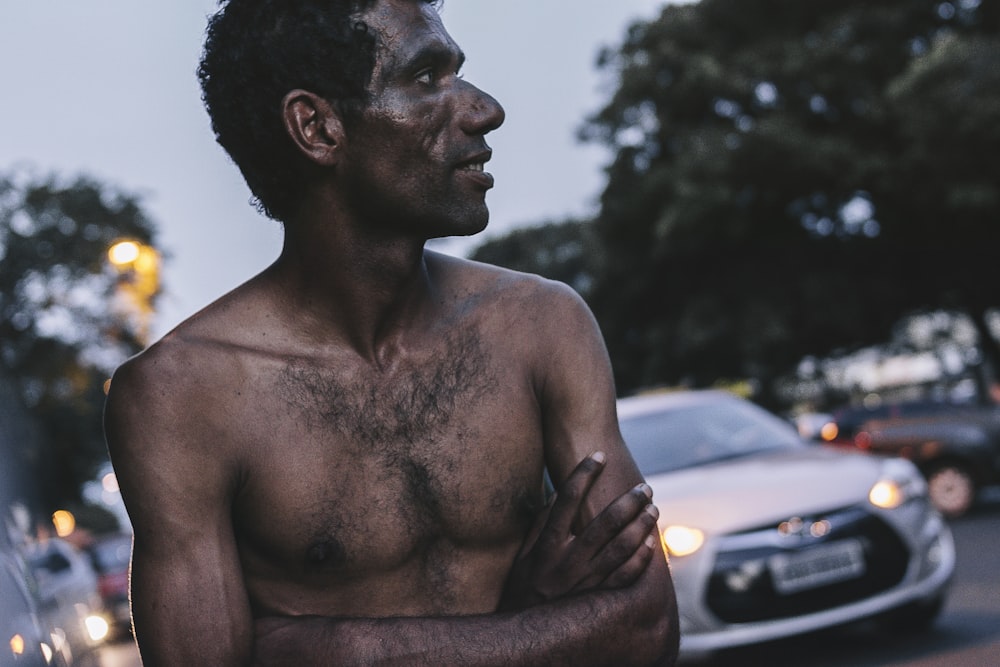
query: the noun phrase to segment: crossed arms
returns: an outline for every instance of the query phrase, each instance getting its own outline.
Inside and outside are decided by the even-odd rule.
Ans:
[[[570,527],[595,479],[603,472],[602,454],[581,461],[525,545],[512,569],[499,610],[488,615],[429,618],[335,619],[322,617],[266,618],[256,622],[255,665],[313,664],[334,665],[430,665],[495,666],[524,665],[670,665],[676,654],[677,630],[669,581],[657,565],[665,563],[654,535],[657,513],[643,484],[623,494],[574,536]]]

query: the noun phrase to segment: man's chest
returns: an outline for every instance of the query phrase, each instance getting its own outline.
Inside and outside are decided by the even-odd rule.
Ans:
[[[525,380],[473,352],[434,364],[424,364],[382,377],[333,372],[312,366],[289,364],[272,376],[269,390],[249,392],[260,399],[248,417],[256,422],[245,482],[236,503],[234,519],[243,545],[261,565],[319,582],[376,576],[421,560],[428,567],[446,568],[464,553],[500,548],[506,550],[519,541],[542,502],[542,432],[537,403]]]

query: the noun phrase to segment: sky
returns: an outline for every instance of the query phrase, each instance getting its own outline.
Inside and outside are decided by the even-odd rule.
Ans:
[[[161,276],[164,288],[153,327],[154,338],[269,265],[280,251],[281,226],[257,213],[248,203],[250,194],[236,168],[214,141],[195,76],[206,20],[216,7],[215,0],[155,2],[148,0],[35,0],[3,2],[0,12],[0,171],[19,170],[65,178],[87,175],[139,196],[159,231],[159,246],[167,252]],[[492,220],[486,232],[471,239],[441,241],[434,246],[459,255],[486,239],[522,225],[594,213],[604,181],[603,168],[610,157],[602,147],[578,144],[574,136],[585,118],[609,99],[614,83],[601,76],[594,65],[600,48],[621,43],[628,24],[656,17],[665,0],[446,0],[441,13],[446,27],[466,53],[465,77],[497,98],[507,111],[506,124],[487,138],[495,153],[488,169],[496,177],[496,188],[487,195]]]

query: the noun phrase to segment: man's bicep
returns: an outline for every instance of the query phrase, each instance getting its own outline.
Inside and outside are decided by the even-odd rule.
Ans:
[[[134,531],[131,598],[135,631],[145,665],[236,665],[248,662],[252,645],[252,621],[231,523],[230,493],[226,465],[198,440],[202,435],[192,419],[180,420],[171,407],[169,387],[151,378],[160,391],[154,392],[141,373],[128,369],[115,375],[104,419],[109,449]]]
[[[603,451],[607,456],[607,463],[590,494],[589,513],[595,513],[626,491],[643,481],[621,437],[617,421],[615,389],[611,365],[598,325],[583,300],[565,288],[554,294],[552,309],[559,314],[550,321],[559,323],[546,333],[546,351],[541,360],[545,379],[542,385],[542,404],[547,468],[557,489],[579,462],[594,451]]]
[[[158,541],[147,545],[139,538],[134,547],[130,589],[135,636],[145,665],[247,665],[252,649],[252,620],[243,583],[237,575],[238,561],[227,558],[226,547],[206,541],[198,545],[180,543],[164,544]]]

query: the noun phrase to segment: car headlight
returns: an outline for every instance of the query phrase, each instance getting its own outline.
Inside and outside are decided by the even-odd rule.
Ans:
[[[906,499],[904,489],[899,483],[894,480],[879,480],[871,489],[869,493],[869,501],[874,505],[883,509],[895,509],[904,503]]]
[[[110,626],[107,620],[101,615],[94,614],[86,617],[85,622],[85,626],[90,639],[95,642],[101,641],[108,637],[110,630]]]
[[[926,495],[926,484],[919,472],[911,462],[903,459],[888,459],[884,462],[882,476],[871,488],[868,496],[869,500],[874,506],[884,509],[895,509],[913,499]]]
[[[665,551],[670,555],[679,557],[692,554],[699,550],[704,543],[704,533],[700,530],[683,526],[671,525],[665,527],[661,532],[661,538]]]
[[[16,658],[24,653],[25,649],[25,641],[22,635],[15,633],[11,638],[9,644],[11,652]]]

